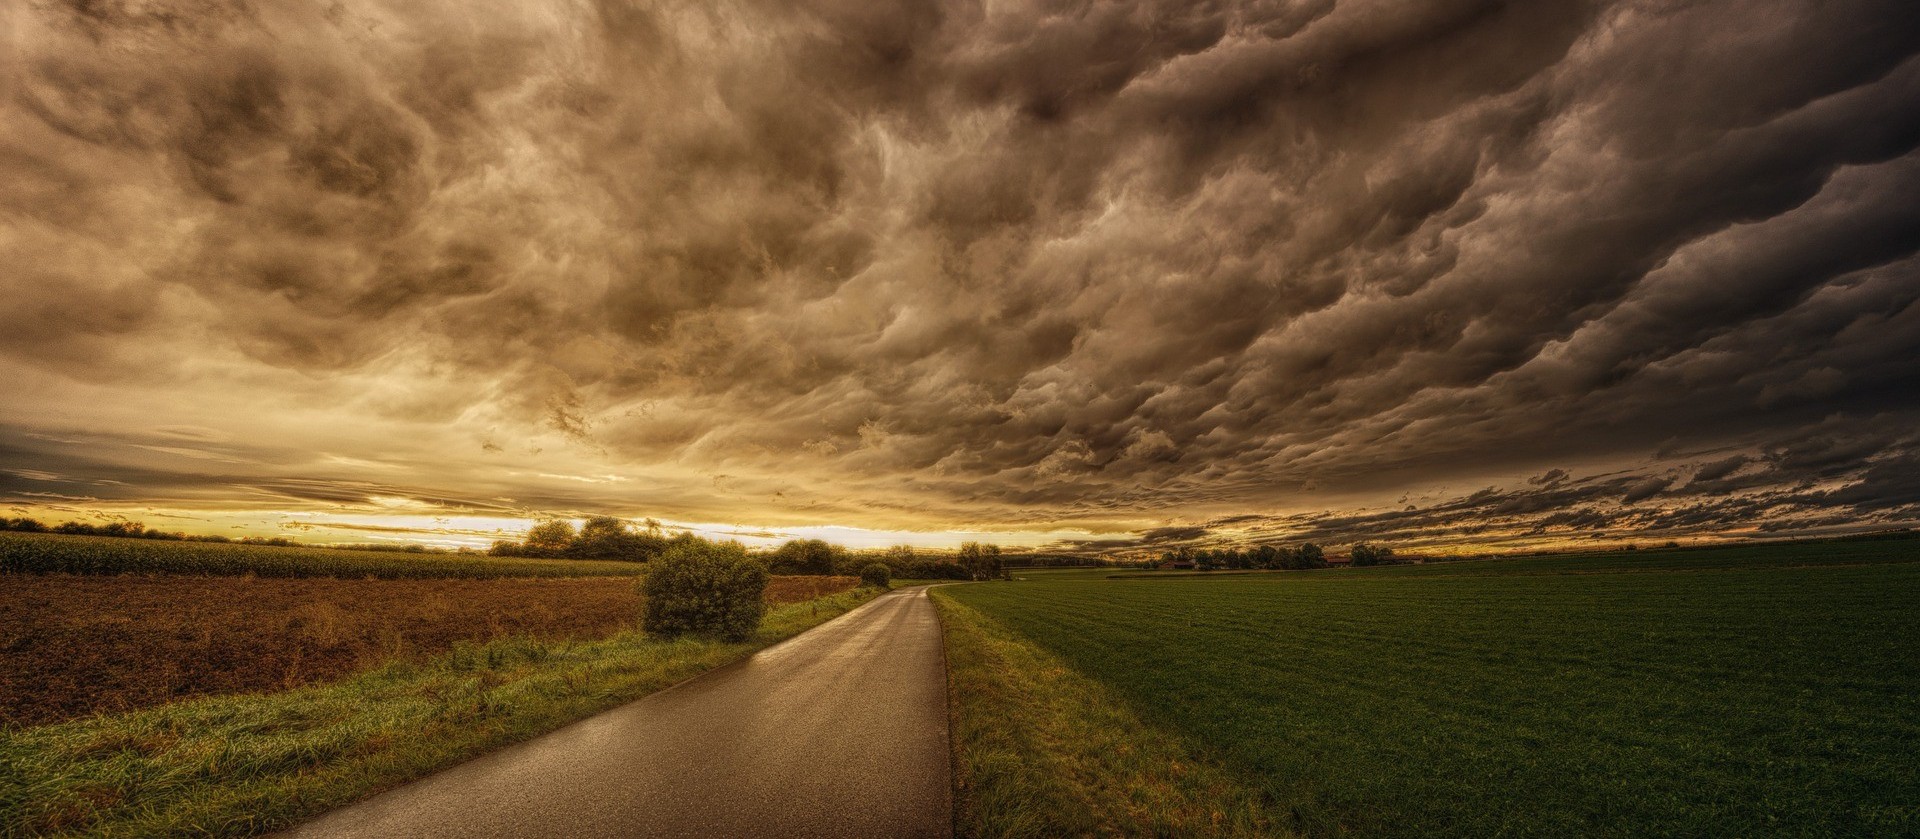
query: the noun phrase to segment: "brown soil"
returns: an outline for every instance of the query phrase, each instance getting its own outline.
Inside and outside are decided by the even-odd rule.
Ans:
[[[347,675],[395,658],[431,655],[448,649],[457,641],[481,641],[516,633],[548,638],[598,638],[638,626],[641,603],[634,578],[443,580],[266,579],[248,577],[0,575],[0,724],[39,725],[97,713],[148,707],[195,695],[279,690]],[[775,577],[766,594],[770,603],[797,602],[855,587],[853,577]]]

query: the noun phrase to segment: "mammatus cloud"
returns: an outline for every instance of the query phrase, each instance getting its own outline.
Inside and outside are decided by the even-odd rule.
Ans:
[[[1084,530],[1096,546],[1186,538],[1392,538],[1438,544],[1640,533],[1787,532],[1914,521],[1920,366],[1920,24],[1902,2],[1716,2],[872,3],[256,4],[242,0],[129,0],[10,5],[0,69],[0,357],[10,392],[0,416],[0,493],[20,507],[355,511],[402,507],[493,517],[590,510],[772,528]]]

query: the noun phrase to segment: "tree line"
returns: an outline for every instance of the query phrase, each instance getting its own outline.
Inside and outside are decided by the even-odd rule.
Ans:
[[[197,535],[153,529],[138,521],[118,521],[96,524],[74,521],[68,521],[52,526],[32,518],[20,517],[15,518],[0,518],[0,531],[119,537],[157,540],[280,546],[287,547],[297,546],[298,542],[286,537],[230,537],[222,535]]]
[[[1249,548],[1196,549],[1184,546],[1164,552],[1157,563],[1162,568],[1193,568],[1197,570],[1306,570],[1326,568],[1329,564],[1325,550],[1318,544],[1304,543],[1296,546],[1261,545]],[[1349,555],[1353,567],[1366,567],[1400,563],[1391,548],[1362,542],[1351,547]]]
[[[772,551],[749,554],[775,575],[862,575],[867,565],[882,564],[892,578],[957,580],[994,579],[1004,574],[999,546],[968,541],[953,555],[921,552],[907,545],[894,546],[879,552],[857,552],[817,539],[796,539],[783,543]],[[537,523],[522,540],[497,540],[488,552],[494,556],[585,559],[651,562],[678,546],[699,546],[721,544],[686,532],[668,536],[658,522],[649,518],[636,527],[617,517],[595,516],[576,527],[569,519],[552,519]]]

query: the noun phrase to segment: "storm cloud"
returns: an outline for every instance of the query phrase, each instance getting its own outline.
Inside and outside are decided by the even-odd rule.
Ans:
[[[1083,544],[1137,547],[1180,539],[1389,538],[1431,545],[1635,534],[1810,532],[1920,520],[1920,438],[1920,25],[1906,2],[1538,2],[526,3],[93,0],[10,5],[0,69],[0,357],[10,395],[0,413],[0,501],[77,508],[381,510],[382,499],[488,515],[601,512],[748,525],[1089,533]]]

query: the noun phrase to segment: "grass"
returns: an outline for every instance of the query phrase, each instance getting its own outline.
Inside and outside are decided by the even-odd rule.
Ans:
[[[737,644],[695,639],[659,640],[634,632],[591,642],[539,641],[520,636],[456,648],[425,663],[394,663],[343,681],[272,694],[204,698],[136,712],[0,733],[0,835],[170,836],[249,835],[269,832],[506,744],[525,739],[665,687],[804,631],[864,603],[878,593],[870,588],[771,609],[755,639]]]
[[[956,748],[956,825],[961,838],[1148,835],[1167,836],[1267,836],[1270,824],[1258,800],[1218,767],[1195,757],[1178,739],[1143,725],[1106,686],[1071,671],[1056,657],[952,599],[942,587],[931,594],[941,610],[949,672],[951,729]]]
[[[1028,571],[1025,582],[943,588],[939,594],[1017,642],[1039,647],[1079,677],[1096,683],[1144,724],[1140,738],[1173,737],[1236,781],[1228,802],[1257,798],[1278,828],[1316,836],[1920,835],[1920,576],[1916,543],[1790,545],[1707,551],[1638,552],[1629,558],[1560,557],[1412,568],[1121,581]],[[983,836],[1021,818],[1044,824],[1073,803],[1043,785],[1015,816],[966,815]],[[1047,714],[991,698],[984,700],[1025,727]],[[1004,662],[1008,681],[1031,681],[1046,660]],[[956,745],[991,755],[1001,747],[970,732]],[[1029,748],[1073,754],[1079,745],[1044,741]]]
[[[419,554],[338,549],[173,541],[75,535],[0,532],[0,573],[46,573],[103,574],[150,573],[277,577],[371,577],[387,579],[622,576],[642,575],[645,565],[630,562],[489,557],[473,555]]]

